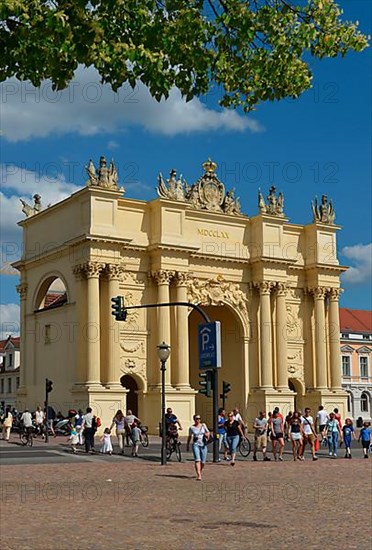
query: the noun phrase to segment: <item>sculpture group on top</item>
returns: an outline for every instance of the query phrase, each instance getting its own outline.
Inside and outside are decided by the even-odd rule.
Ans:
[[[88,174],[89,178],[85,185],[89,186],[96,186],[108,189],[119,190],[118,183],[118,175],[113,159],[111,159],[109,167],[107,165],[105,157],[101,155],[99,167],[96,169],[92,160],[90,159],[88,166],[86,166],[86,170]]]
[[[315,201],[311,203],[312,207],[313,217],[313,222],[318,222],[333,225],[335,221],[336,214],[331,200],[328,202],[327,195],[322,195],[321,202],[318,206],[318,199],[316,195]]]
[[[269,190],[269,195],[267,196],[267,200],[266,204],[260,188],[258,194],[258,206],[260,214],[267,214],[281,217],[285,217],[284,210],[284,196],[281,191],[277,197],[276,194],[276,186],[271,186]]]
[[[22,199],[21,198],[19,199],[23,206],[22,208],[22,212],[26,215],[27,218],[32,216],[36,214],[42,210],[43,208],[41,201],[41,197],[38,193],[33,196],[34,201],[34,205],[32,206]]]
[[[157,193],[162,198],[186,202],[198,209],[225,213],[230,214],[241,214],[241,205],[238,197],[236,198],[234,189],[225,192],[225,186],[218,178],[215,173],[217,166],[211,159],[203,163],[204,174],[199,178],[197,182],[190,186],[181,176],[177,180],[177,175],[175,170],[171,170],[170,176],[165,183],[161,172],[158,177]]]

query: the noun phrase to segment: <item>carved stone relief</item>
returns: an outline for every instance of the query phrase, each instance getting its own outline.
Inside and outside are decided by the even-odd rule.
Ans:
[[[134,341],[136,342],[126,343],[120,343],[120,346],[123,351],[129,353],[135,353],[139,351],[144,354],[145,349],[144,342],[142,341]]]
[[[287,304],[286,308],[287,312],[287,322],[286,320],[287,338],[289,340],[295,340],[302,337],[302,327],[301,322],[298,315],[298,308],[293,304]]]
[[[241,290],[239,284],[226,281],[222,275],[218,275],[218,276],[207,281],[202,281],[199,279],[194,279],[189,282],[188,287],[188,298],[190,302],[197,303],[203,305],[212,305],[219,306],[225,303],[229,304],[234,308],[240,310],[243,315],[248,319],[248,313],[247,306],[248,302],[246,294]]]

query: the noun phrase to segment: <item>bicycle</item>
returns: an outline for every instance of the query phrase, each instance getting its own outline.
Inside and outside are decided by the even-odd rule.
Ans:
[[[148,427],[146,426],[139,426],[141,431],[141,443],[144,448],[148,447],[149,443],[148,431]]]
[[[20,433],[20,440],[22,445],[25,446],[27,445],[31,447],[33,446],[33,435],[31,429],[32,428],[23,428],[23,429]]]
[[[174,452],[176,456],[179,463],[182,459],[180,445],[181,447],[181,443],[178,439],[178,438],[173,435],[168,435],[166,441],[166,458],[169,460]]]
[[[251,452],[251,444],[244,430],[244,438],[240,438],[239,444],[238,446],[239,452],[244,458],[248,457]]]

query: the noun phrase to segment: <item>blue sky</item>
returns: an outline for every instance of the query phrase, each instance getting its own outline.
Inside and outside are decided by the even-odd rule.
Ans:
[[[155,199],[156,176],[160,170],[166,176],[173,167],[191,184],[202,174],[201,164],[210,156],[218,165],[218,175],[228,188],[235,187],[245,213],[252,215],[257,214],[257,187],[266,192],[273,182],[285,195],[285,212],[292,223],[311,223],[310,201],[315,195],[328,194],[333,200],[337,215],[336,222],[344,228],[338,233],[338,250],[340,262],[351,267],[343,282],[342,306],[359,309],[371,309],[371,98],[371,48],[359,54],[350,53],[343,59],[311,60],[314,86],[299,99],[260,105],[250,116],[235,112],[224,113],[217,105],[217,92],[184,105],[176,92],[169,101],[159,105],[152,101],[144,89],[133,91],[125,87],[116,97],[107,87],[101,87],[93,70],[80,71],[70,89],[56,96],[47,83],[41,90],[34,90],[30,84],[8,81],[1,89],[2,139],[1,151],[2,175],[2,263],[16,260],[19,255],[21,234],[15,222],[23,217],[17,197],[30,200],[33,194],[39,191],[45,204],[59,200],[85,183],[84,167],[91,157],[96,163],[101,155],[114,158],[128,198]],[[0,278],[3,323],[17,322],[18,295],[15,290],[17,276],[2,274]],[[345,20],[359,20],[361,31],[371,35],[371,2],[367,0],[341,0]]]

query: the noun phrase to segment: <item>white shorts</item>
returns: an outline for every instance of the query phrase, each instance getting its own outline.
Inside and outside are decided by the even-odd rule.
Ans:
[[[291,433],[291,440],[293,441],[297,441],[301,440],[301,434],[299,433]]]

